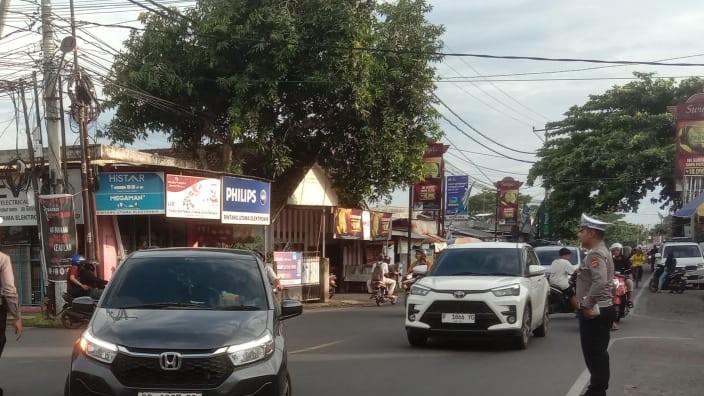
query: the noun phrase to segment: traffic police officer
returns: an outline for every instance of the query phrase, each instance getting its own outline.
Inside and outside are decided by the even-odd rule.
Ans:
[[[605,228],[610,224],[591,218],[583,213],[581,221],[581,228],[579,234],[579,240],[583,246],[589,250],[578,272],[576,287],[576,292],[579,305],[579,323],[581,346],[586,365],[591,375],[590,381],[585,396],[606,396],[610,374],[608,349],[611,325],[615,319],[615,310],[612,304],[613,295],[612,284],[614,273],[614,266],[610,252],[604,243]]]

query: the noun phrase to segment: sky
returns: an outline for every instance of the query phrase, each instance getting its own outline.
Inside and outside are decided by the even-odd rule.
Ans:
[[[698,0],[681,0],[676,4],[653,0],[593,1],[588,2],[535,0],[433,0],[429,21],[445,26],[443,52],[561,58],[643,61],[653,61],[684,57],[679,62],[704,63],[704,55],[700,45],[704,30],[704,8]],[[543,129],[546,122],[560,120],[571,106],[585,104],[590,94],[600,94],[612,86],[626,84],[634,71],[655,72],[659,76],[704,76],[704,67],[622,66],[593,69],[602,65],[579,62],[546,62],[466,57],[448,57],[436,65],[439,78],[436,95],[463,119],[458,119],[446,107],[438,107],[439,111],[467,134],[484,145],[505,155],[527,161],[536,161],[536,156],[510,150],[488,141],[469,128],[465,122],[505,147],[531,154],[542,146],[542,132],[533,133],[533,128]],[[441,119],[441,126],[447,136],[441,141],[452,146],[446,157],[451,174],[468,174],[480,184],[490,184],[508,175],[524,182],[531,164],[500,157],[473,141],[446,121]],[[34,59],[40,59],[37,46],[41,35],[14,31],[29,22],[39,0],[11,0],[8,24],[0,41],[0,80],[14,78],[27,71],[27,67],[11,68],[31,59],[26,55],[15,53],[17,48],[29,48]],[[129,33],[128,29],[87,26],[79,31],[79,47],[90,60],[90,68],[104,73],[100,66],[109,67],[112,49],[120,50]],[[127,0],[75,0],[78,20],[106,24],[140,25],[135,21],[141,9]],[[12,101],[6,96],[0,96],[0,150],[26,146],[26,139],[15,133]],[[651,225],[661,222],[658,213],[668,213],[647,202],[650,194],[636,213],[625,216],[628,222]],[[68,0],[53,0],[58,24],[67,25],[61,18],[69,18]],[[166,147],[169,143],[162,137],[156,136],[138,144],[134,148]],[[536,202],[542,200],[545,191],[539,186],[524,187],[521,192],[533,196]],[[407,205],[407,192],[398,191],[393,194],[393,205]],[[183,7],[194,3],[186,0],[157,0],[163,4]],[[568,72],[518,76],[514,74],[569,70],[590,69]],[[58,30],[57,39],[69,35],[67,30]],[[96,43],[95,36],[104,41],[112,48]],[[106,122],[110,115],[104,115],[98,123]],[[481,76],[514,75],[498,77]]]

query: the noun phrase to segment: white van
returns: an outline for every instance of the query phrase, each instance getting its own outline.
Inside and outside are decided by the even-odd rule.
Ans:
[[[695,242],[678,242],[668,241],[662,245],[660,253],[656,254],[656,265],[664,265],[668,256],[672,253],[676,261],[676,268],[688,271],[685,277],[689,285],[700,285],[704,284],[704,259],[700,246]]]

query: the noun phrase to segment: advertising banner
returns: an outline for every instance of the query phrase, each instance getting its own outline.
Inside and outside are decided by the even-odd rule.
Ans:
[[[414,210],[422,211],[427,210],[441,210],[442,204],[443,191],[442,186],[444,170],[443,155],[449,146],[446,146],[440,143],[431,143],[423,156],[423,170],[422,181],[414,185],[413,198],[413,204]]]
[[[222,179],[223,192],[222,223],[229,224],[237,224],[270,225],[270,183],[263,181],[236,177],[224,176]]]
[[[517,224],[519,209],[518,205],[519,189],[523,183],[516,180],[510,177],[507,177],[496,183],[499,195],[499,213],[498,218],[505,221],[505,224]]]
[[[166,174],[166,217],[209,219],[221,220],[221,215],[220,209],[221,201],[221,181],[217,179],[189,176]]]
[[[276,271],[283,287],[302,286],[302,268],[303,254],[300,252],[274,252],[274,262],[276,266]]]
[[[371,240],[371,222],[369,212],[356,209],[337,208],[335,212],[335,223],[333,233],[333,237],[337,239],[344,239],[367,240]]]
[[[97,215],[134,215],[165,214],[164,197],[164,172],[108,172],[99,174],[99,189],[95,192],[96,210]]]
[[[688,176],[704,176],[704,120],[679,120],[677,123],[676,146],[677,170],[679,177]]]
[[[371,212],[371,240],[386,240],[390,237],[392,221],[392,217],[391,213],[375,212]]]
[[[446,179],[446,216],[455,218],[457,219],[468,218],[468,210],[465,206],[466,199],[469,193],[469,176],[466,175],[462,176],[448,176]]]
[[[55,195],[41,195],[38,201],[40,208],[42,239],[44,243],[44,252],[47,265],[48,277],[50,281],[66,281],[66,274],[70,264],[70,259],[77,251],[77,238],[73,204],[73,196],[69,194],[57,194]]]

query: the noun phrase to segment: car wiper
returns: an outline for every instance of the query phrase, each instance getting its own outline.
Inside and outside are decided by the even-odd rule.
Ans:
[[[192,303],[168,302],[161,302],[159,303],[139,304],[129,305],[118,307],[118,309],[157,309],[180,308],[190,308],[209,309],[213,309],[208,307],[207,307],[202,304]]]
[[[225,306],[219,309],[227,311],[254,311],[263,310],[263,309],[257,306],[245,305],[228,305],[230,306]]]

